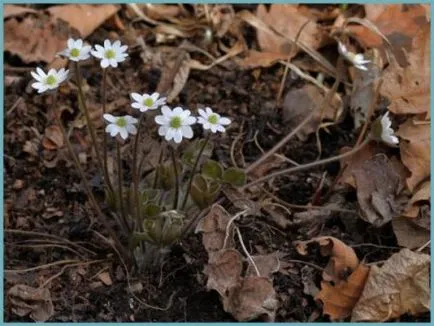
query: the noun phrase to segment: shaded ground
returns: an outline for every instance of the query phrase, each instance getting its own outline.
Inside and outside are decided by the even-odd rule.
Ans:
[[[53,119],[49,111],[50,97],[36,96],[29,86],[31,67],[23,67],[22,81],[5,88],[5,134],[4,138],[5,160],[5,228],[36,232],[28,234],[5,232],[5,269],[25,269],[62,260],[78,260],[77,265],[66,269],[50,282],[49,287],[56,311],[50,321],[159,321],[233,321],[232,317],[224,312],[217,293],[205,291],[206,279],[202,272],[208,259],[199,234],[192,234],[175,247],[160,271],[149,275],[132,275],[131,284],[141,283],[144,289],[135,295],[155,308],[142,306],[127,291],[126,276],[111,250],[93,231],[106,232],[97,221],[89,230],[89,222],[96,220],[80,186],[80,181],[64,149],[48,151],[41,143],[42,135]],[[327,261],[315,252],[309,257],[299,257],[292,245],[292,241],[320,235],[335,236],[354,248],[359,258],[365,258],[366,262],[381,261],[399,250],[391,225],[376,230],[352,214],[334,211],[309,223],[283,228],[265,213],[260,217],[246,217],[238,222],[247,246],[252,254],[261,249],[284,252],[291,265],[285,274],[279,273],[273,281],[281,303],[276,320],[289,322],[328,321],[321,314],[321,307],[311,296],[304,293],[301,269],[306,267],[318,287],[321,279],[321,271],[314,266],[324,267]],[[228,165],[232,164],[228,152],[236,140],[236,164],[249,163],[260,157],[261,152],[253,140],[256,134],[257,141],[265,150],[270,148],[289,131],[282,122],[281,108],[274,103],[283,71],[277,68],[263,69],[258,77],[248,70],[242,70],[229,66],[230,70],[216,67],[208,71],[192,73],[176,104],[193,109],[200,105],[210,106],[220,113],[231,117],[235,122],[221,141],[216,143],[215,157]],[[140,51],[136,50],[122,68],[110,73],[108,105],[114,105],[117,113],[130,113],[128,92],[133,91],[152,91],[157,87],[161,74],[161,70],[144,66],[140,58]],[[317,198],[315,205],[324,205],[324,197],[339,169],[339,164],[331,164],[323,168],[279,178],[274,185],[275,195],[290,204],[305,205]],[[355,137],[351,119],[345,119],[342,123],[329,129],[330,133],[320,132],[323,149],[322,157],[334,156],[342,146],[353,144]],[[6,273],[5,292],[14,284],[21,283],[39,285],[62,270],[60,266],[21,273]],[[311,136],[305,143],[292,139],[281,153],[300,163],[315,160],[318,154],[315,137]],[[76,112],[68,109],[77,105],[73,91],[64,90],[58,109],[66,107],[62,117],[65,122],[76,120]],[[99,103],[100,95],[91,88],[100,85],[101,75],[97,66],[86,68],[85,77],[91,89],[89,95],[94,103]],[[338,189],[334,192],[343,200],[341,208],[356,211],[356,195],[346,189]],[[85,128],[75,129],[70,136],[78,152],[86,152],[87,146]],[[29,317],[19,318],[6,307],[5,321],[32,321]],[[102,43],[107,31],[100,29],[90,37],[89,42]],[[289,78],[286,83],[285,92],[304,83],[299,80]],[[101,272],[108,272],[113,283],[105,286],[98,276]],[[323,171],[328,171],[326,185],[317,193]],[[50,241],[36,233],[56,235],[60,238]],[[230,211],[235,211],[227,199],[223,205]],[[19,64],[16,58],[7,58],[10,65]],[[88,176],[94,175],[95,169],[87,165]],[[86,265],[79,265],[84,260],[96,262]],[[98,194],[98,177],[93,182]],[[66,239],[76,244],[64,243],[61,239]],[[403,317],[406,322],[418,319]],[[430,319],[428,313],[421,321]],[[307,210],[294,208],[294,212]]]

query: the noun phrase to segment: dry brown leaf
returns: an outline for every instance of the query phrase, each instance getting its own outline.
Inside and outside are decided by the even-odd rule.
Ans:
[[[365,321],[380,322],[396,318],[406,313],[414,315],[429,311],[430,309],[430,256],[422,253],[413,252],[408,249],[402,249],[400,252],[393,255],[386,261],[382,267],[372,266],[365,287],[359,300],[353,310],[351,322]]]
[[[195,233],[202,232],[202,242],[204,247],[208,253],[211,253],[223,249],[224,241],[226,237],[227,231],[227,226],[231,218],[230,214],[221,206],[215,203],[211,208],[210,212],[203,218],[199,221],[196,227]],[[231,226],[228,231],[229,232],[228,241],[228,247],[231,247],[233,242],[233,237],[229,236],[233,231],[233,226]]]
[[[69,29],[67,25],[63,23],[53,23],[46,17],[33,17],[29,16],[20,21],[15,18],[8,19],[4,24],[5,36],[5,40],[4,47],[6,51],[18,56],[26,63],[41,61],[51,62],[59,51],[65,48],[66,43],[69,36]]]
[[[102,5],[78,4],[69,4],[65,5],[59,5],[48,8],[47,11],[52,15],[54,19],[60,19],[68,23],[72,27],[79,31],[82,38],[86,38],[91,33],[119,10],[120,6],[110,4]]]
[[[315,113],[311,120],[296,134],[298,138],[303,141],[307,139],[308,135],[316,131],[320,123],[321,110],[325,109],[323,116],[323,120],[329,120],[334,121],[342,111],[343,105],[341,98],[338,94],[334,95],[330,105],[324,108],[325,103],[324,102],[325,97],[319,88],[311,84],[306,84],[305,86],[299,89],[291,89],[285,96],[282,110],[283,122],[290,131],[299,125],[314,109]]]
[[[148,4],[143,4],[147,16],[152,19],[158,20],[162,19],[166,19],[170,17],[175,17],[179,16],[182,12],[182,11],[179,5],[171,5],[152,3],[146,3]]]
[[[337,285],[333,285],[329,282],[321,281],[321,290],[315,298],[315,299],[323,301],[323,314],[329,315],[332,321],[345,319],[351,315],[353,309],[360,297],[364,288],[369,272],[370,268],[363,264],[359,264],[355,271],[345,280],[340,281]]]
[[[269,278],[253,276],[248,276],[241,281],[238,286],[230,289],[229,291],[229,295],[223,298],[224,311],[231,313],[236,320],[241,321],[248,321],[258,319],[268,322],[274,322],[276,311],[278,307],[278,301],[276,297],[276,293],[273,287],[273,283]]]
[[[370,142],[369,144],[359,151],[349,157],[342,159],[340,163],[341,169],[344,169],[337,183],[348,184],[355,188],[356,188],[356,183],[353,175],[353,171],[357,169],[361,168],[362,164],[373,157],[378,154],[385,154],[387,150],[386,146],[384,146],[377,142]],[[344,147],[340,149],[340,154],[350,151],[353,148],[349,147]]]
[[[109,286],[113,284],[113,282],[111,278],[109,273],[107,272],[103,272],[98,275],[98,278],[107,286]]]
[[[210,14],[210,17],[217,37],[222,38],[228,31],[235,18],[235,13],[232,5],[224,4],[217,4],[212,7]]]
[[[402,215],[408,217],[412,218],[416,218],[419,214],[420,206],[424,204],[424,202],[429,202],[430,198],[430,181],[426,181],[421,184],[421,185],[413,195],[409,202],[407,209]]]
[[[44,137],[42,140],[42,144],[45,149],[50,150],[55,150],[62,147],[64,143],[63,135],[59,126],[57,125],[53,125],[48,127],[45,129]]]
[[[426,9],[422,6],[417,4],[413,5],[403,4],[394,4],[382,5],[377,4],[373,5],[365,5],[366,11],[366,18],[374,24],[388,39],[392,45],[393,51],[402,67],[406,64],[406,60],[404,51],[409,51],[411,47],[411,42],[414,37],[424,25],[429,26],[426,16]],[[350,25],[349,28],[354,37],[365,47],[380,47],[384,44],[380,36],[364,26],[354,25]]]
[[[415,223],[413,219],[409,219],[400,215],[399,217],[395,217],[392,221],[393,230],[397,239],[398,245],[404,247],[411,249],[415,249],[421,247],[430,240],[430,230],[422,227]],[[426,217],[426,222],[430,223],[429,216]]]
[[[391,221],[393,217],[399,216],[403,209],[406,202],[406,197],[402,196],[404,188],[404,183],[400,176],[395,170],[390,160],[384,154],[379,154],[361,164],[360,168],[352,170],[356,181],[358,203],[362,212],[361,218],[375,226],[379,227]]]
[[[295,241],[294,244],[299,254],[303,255],[307,255],[307,248],[309,244],[316,243],[320,246],[320,251],[322,256],[330,256],[329,262],[323,272],[322,276],[324,281],[332,281],[336,283],[346,278],[347,275],[355,270],[359,264],[359,261],[353,249],[337,238],[324,236],[326,237],[319,237],[306,241]]]
[[[204,273],[208,276],[207,287],[208,290],[215,290],[219,293],[221,297],[225,298],[228,294],[229,289],[236,287],[240,283],[242,278],[241,275],[243,268],[243,259],[240,253],[234,249],[228,249],[222,250],[213,253],[209,253],[209,260],[204,269]]]
[[[27,7],[9,4],[5,4],[3,10],[4,10],[3,15],[3,19],[5,19],[16,16],[20,16],[28,13],[32,13],[34,14],[38,13],[37,11],[31,8]]]
[[[411,119],[408,119],[405,123],[400,126],[397,132],[401,139],[400,146],[401,158],[403,163],[411,171],[411,176],[406,180],[408,188],[412,191],[419,183],[429,178],[430,174],[430,123],[418,123]]]
[[[427,24],[420,28],[412,43],[412,50],[407,54],[409,65],[403,68],[396,64],[392,64],[387,67],[383,73],[383,78],[384,82],[380,90],[380,94],[388,98],[391,103],[389,107],[390,111],[396,114],[419,114],[426,113],[429,117],[430,113],[430,25]]]
[[[273,274],[279,271],[280,267],[280,262],[277,251],[266,255],[258,255],[252,256],[253,261],[254,259],[255,264],[258,269],[260,275],[264,277],[271,278]],[[254,267],[249,262],[246,272],[246,276],[257,276],[256,271]]]
[[[289,58],[287,54],[268,52],[261,52],[254,50],[249,50],[246,57],[239,60],[239,65],[244,69],[253,69],[258,67],[262,67],[266,68],[271,66],[280,61],[281,60],[285,60]]]
[[[264,4],[258,5],[256,16],[266,24],[272,27],[279,32],[285,35],[292,40],[296,39],[297,35],[304,24],[310,20],[298,9],[298,5],[290,4],[271,4],[268,12]],[[270,34],[258,29],[257,34],[258,42],[262,50],[268,52],[280,53],[288,55],[291,54],[291,44],[286,40],[279,36]],[[313,49],[317,49],[324,44],[324,35],[315,21],[311,21],[303,28],[298,41]],[[293,56],[299,51],[293,51]]]
[[[43,322],[48,321],[53,314],[54,310],[50,292],[47,288],[35,288],[22,284],[17,284],[8,290],[7,294],[12,312],[21,317],[28,315],[36,322]]]

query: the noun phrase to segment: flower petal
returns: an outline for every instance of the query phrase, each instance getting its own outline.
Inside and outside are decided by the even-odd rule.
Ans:
[[[182,126],[181,129],[182,133],[185,138],[189,139],[193,138],[193,131],[191,127],[189,126]]]
[[[112,46],[110,40],[106,39],[104,42],[104,49],[107,50],[112,48]]]
[[[198,109],[198,111],[199,115],[205,119],[208,119],[208,116],[203,109]]]
[[[185,119],[183,121],[182,125],[191,125],[195,123],[196,123],[196,118],[192,116],[190,116]]]
[[[165,117],[169,118],[172,117],[173,113],[171,109],[167,106],[166,105],[161,108],[161,111]]]
[[[126,140],[128,137],[128,132],[126,128],[124,127],[125,128],[120,128],[120,135],[122,139]]]
[[[219,124],[224,125],[229,125],[231,122],[231,120],[225,117],[223,117],[219,119]]]
[[[159,115],[155,117],[154,120],[157,124],[162,125],[167,125],[169,124],[169,120],[166,116],[162,115]]]
[[[183,135],[182,131],[179,129],[178,129],[174,131],[174,138],[173,136],[175,143],[180,143],[182,141]]]
[[[167,125],[162,125],[164,126],[160,126],[158,130],[158,134],[161,136],[167,135],[166,134],[169,128]]]
[[[101,67],[105,69],[106,68],[109,66],[109,60],[105,59],[102,59],[101,62]]]
[[[174,115],[178,115],[178,116],[182,114],[184,112],[182,108],[180,107],[175,107],[172,112],[173,112]]]
[[[211,108],[207,107],[205,109],[207,114],[209,115],[213,114],[213,112]]]
[[[114,116],[110,114],[107,113],[103,115],[103,118],[107,121],[111,123],[115,123],[117,120],[118,119]]]
[[[34,79],[40,82],[42,79],[42,77],[35,72],[33,71],[31,71],[31,74]]]
[[[73,38],[69,38],[67,42],[67,46],[70,50],[71,49],[74,47],[74,40]]]

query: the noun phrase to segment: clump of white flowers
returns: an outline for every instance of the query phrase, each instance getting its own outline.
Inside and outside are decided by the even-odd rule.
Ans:
[[[196,122],[196,118],[191,116],[191,112],[188,110],[184,110],[180,107],[177,107],[172,110],[167,106],[164,106],[161,108],[162,114],[155,117],[155,122],[160,125],[158,132],[160,136],[164,136],[167,141],[169,141],[173,139],[175,143],[180,143],[183,137],[189,139],[193,138],[193,131],[191,126]]]
[[[145,94],[141,95],[137,93],[131,93],[131,98],[135,101],[131,104],[132,108],[138,109],[141,112],[145,112],[149,110],[154,110],[161,106],[166,104],[166,98],[164,97],[160,97],[159,93],[154,92],[153,94],[149,95],[150,94]]]
[[[367,63],[372,62],[369,60],[365,60],[363,54],[357,54],[350,51],[347,48],[343,43],[339,42],[338,45],[338,50],[341,55],[358,69],[365,71],[369,69],[366,66]]]
[[[67,48],[65,49],[61,52],[59,54],[68,58],[72,61],[76,61],[76,62],[88,59],[90,56],[91,46],[87,45],[84,45],[83,40],[79,39],[75,40],[71,38],[67,40]]]
[[[38,93],[42,93],[49,90],[53,90],[59,87],[59,85],[67,79],[69,71],[62,68],[57,71],[54,69],[50,69],[46,74],[40,67],[36,68],[36,72],[32,71],[31,74],[33,78],[38,81],[30,85],[38,91]]]
[[[200,116],[198,118],[198,123],[203,125],[204,130],[211,130],[211,132],[216,133],[217,131],[221,132],[225,132],[225,126],[229,125],[232,121],[228,118],[222,117],[218,114],[213,112],[211,108],[207,107],[206,106],[205,110],[201,109],[198,110]]]
[[[118,40],[112,43],[107,38],[104,42],[104,46],[99,45],[95,45],[95,50],[92,50],[91,53],[93,56],[101,60],[101,67],[104,69],[110,66],[116,68],[120,62],[124,61],[128,55],[126,52],[128,46],[120,44],[122,43]]]

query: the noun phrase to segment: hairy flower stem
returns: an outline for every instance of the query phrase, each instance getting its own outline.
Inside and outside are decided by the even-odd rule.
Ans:
[[[104,132],[103,141],[103,163],[104,175],[105,181],[111,192],[114,193],[114,189],[111,182],[108,171],[108,160],[107,149],[108,151],[107,144],[107,136]],[[107,73],[105,68],[103,71],[103,79],[101,93],[102,102],[102,106],[103,116],[106,112],[106,99]]]
[[[211,134],[212,133],[208,133],[207,137],[206,137],[195,161],[192,169],[188,184],[184,198],[182,203],[181,210],[184,210],[190,193],[190,189],[194,178],[194,176],[202,155],[209,141]]]
[[[163,159],[165,146],[163,145],[166,143],[164,143],[160,146],[162,146],[160,150],[159,158],[157,167],[155,170],[155,175],[153,183],[153,189],[156,189],[157,187],[158,182],[159,178],[159,167],[161,166]]]
[[[176,210],[178,205],[179,189],[179,176],[176,158],[175,155],[175,150],[172,146],[171,148],[171,155],[175,177],[175,192],[174,196],[173,209]]]
[[[363,143],[349,151],[345,153],[335,156],[305,164],[293,167],[272,173],[256,180],[254,180],[242,187],[242,190],[252,186],[266,181],[272,178],[283,175],[287,174],[301,171],[305,170],[326,164],[334,162],[353,155],[364,147],[369,143],[370,139],[368,136]]]
[[[100,171],[104,171],[102,162],[99,150],[98,151],[98,146],[95,128],[90,117],[89,111],[87,107],[82,88],[81,76],[78,62],[74,62],[75,74],[76,78],[76,82],[78,90],[78,100],[80,109],[84,113],[92,144],[97,160],[98,167]]]
[[[137,225],[139,225],[141,221],[140,214],[140,208],[139,183],[139,172],[140,168],[137,164],[138,150],[139,139],[141,131],[141,127],[143,123],[145,116],[144,112],[139,120],[137,131],[134,141],[133,155],[132,170],[133,192],[134,200],[135,198],[136,210],[136,217]]]
[[[107,229],[109,233],[111,238],[115,241],[117,248],[125,257],[129,257],[128,253],[125,250],[117,235],[113,230],[97,202],[94,196],[77,156],[74,151],[72,145],[69,140],[68,136],[59,116],[58,112],[54,112],[55,119],[61,131],[69,152],[73,160],[73,162],[79,174],[83,184],[88,197],[92,205],[101,221]],[[53,96],[52,110],[54,111],[57,99],[57,91]]]
[[[125,206],[124,208],[123,188],[122,167],[121,153],[120,142],[116,140],[117,165],[118,165],[117,171],[118,173],[118,187],[119,205],[120,215],[125,226],[128,232],[131,232],[131,230],[128,222],[126,217]]]

